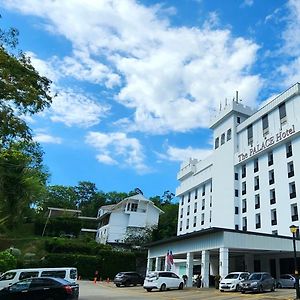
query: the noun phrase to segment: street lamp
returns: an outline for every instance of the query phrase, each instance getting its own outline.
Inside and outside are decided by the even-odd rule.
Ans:
[[[294,265],[295,275],[296,283],[295,281],[296,295],[296,299],[300,299],[299,284],[299,279],[298,272],[297,261],[296,246],[296,242],[295,240],[297,232],[299,228],[300,227],[293,225],[292,225],[289,227],[291,232],[293,235],[293,242],[294,260]]]

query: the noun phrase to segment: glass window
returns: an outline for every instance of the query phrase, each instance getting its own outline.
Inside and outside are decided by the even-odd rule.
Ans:
[[[245,213],[247,210],[247,203],[246,199],[243,199],[242,202],[242,213]]]
[[[136,212],[138,207],[138,204],[136,203],[132,203],[131,206],[131,211]]]
[[[215,140],[215,148],[216,150],[219,146],[219,138],[218,136]]]
[[[259,168],[258,159],[256,159],[258,158],[254,159],[254,172],[258,172]]]
[[[195,191],[195,199],[199,198],[198,197],[198,188],[196,188]]]
[[[10,280],[14,279],[14,278],[16,274],[16,272],[7,272],[5,273],[1,276],[0,281]]]
[[[246,193],[246,182],[242,182],[242,195],[245,195]]]
[[[252,124],[247,127],[248,141],[248,145],[252,145],[253,143],[253,128]]]
[[[261,228],[261,218],[260,214],[256,214],[256,229]]]
[[[293,155],[292,150],[292,146],[291,142],[288,142],[286,145],[286,157],[288,158],[292,156]]]
[[[264,135],[268,133],[269,131],[268,115],[264,115],[262,118],[262,125],[263,133]]]
[[[274,184],[275,179],[274,174],[274,170],[270,170],[269,173],[269,183],[270,185]]]
[[[290,178],[294,176],[294,165],[292,160],[291,163],[290,161],[287,165],[288,171],[288,178]]]
[[[285,103],[283,103],[279,105],[279,116],[281,124],[282,125],[286,123],[286,108]]]
[[[19,278],[19,280],[25,279],[33,277],[38,277],[39,273],[40,272],[21,272]]]
[[[240,124],[241,123],[241,119],[238,115],[237,119],[237,123]]]
[[[246,164],[242,165],[242,178],[246,177],[246,165],[244,165]]]
[[[296,197],[296,187],[295,182],[290,182],[292,183],[289,183],[290,199],[292,199]]]
[[[273,164],[273,152],[268,152],[268,166],[274,165]]]
[[[65,278],[66,274],[66,271],[64,270],[58,270],[56,271],[44,271],[41,273],[41,277],[50,277]]]
[[[204,184],[202,188],[202,196],[204,196],[205,195],[206,185]]]
[[[187,215],[191,214],[190,213],[190,206],[188,206],[187,209]]]
[[[221,136],[221,144],[222,146],[225,142],[225,134],[224,132]]]
[[[232,133],[231,135],[232,130],[230,129],[228,129],[227,132],[227,141],[231,140],[231,137]]]
[[[260,207],[260,196],[261,195],[257,194],[255,196],[255,209],[259,209]]]
[[[277,214],[276,209],[272,209],[274,210],[271,210],[271,224],[272,226],[277,225]]]
[[[10,291],[15,292],[19,292],[28,290],[32,279],[25,279],[27,280],[20,281],[10,286]]]
[[[197,202],[195,202],[194,205],[194,213],[198,212],[197,211]]]
[[[276,202],[275,189],[271,189],[270,192],[270,204],[275,204]]]
[[[298,221],[298,213],[297,204],[292,204],[291,207],[291,213],[292,221]]]

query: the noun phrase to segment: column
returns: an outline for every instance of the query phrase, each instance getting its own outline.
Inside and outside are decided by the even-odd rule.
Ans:
[[[189,252],[187,253],[186,264],[186,274],[188,277],[187,283],[187,287],[192,287],[193,283],[193,257],[194,257],[193,253]]]
[[[223,247],[219,249],[219,275],[223,278],[228,274],[229,268],[229,259],[228,248]]]
[[[202,283],[203,287],[209,287],[209,266],[210,254],[208,250],[203,250],[201,256],[201,267]]]
[[[161,261],[160,257],[156,257],[155,260],[155,271],[160,271],[160,261]]]
[[[150,270],[151,264],[151,258],[149,256],[149,251],[148,251],[147,266],[146,274],[152,270]]]

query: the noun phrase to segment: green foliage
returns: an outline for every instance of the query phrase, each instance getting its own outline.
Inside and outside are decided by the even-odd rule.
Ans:
[[[127,231],[126,235],[124,239],[124,243],[135,246],[142,246],[151,241],[152,239],[152,234],[154,229],[156,229],[156,227],[150,227],[152,228],[146,227],[148,228],[141,228],[139,229],[135,228],[131,230],[127,230]]]
[[[74,236],[78,236],[82,228],[92,228],[90,229],[96,228],[97,224],[95,221],[85,220],[80,219],[76,217],[60,216],[61,217],[50,218],[47,224],[45,234],[47,236],[53,236],[58,237],[64,234],[73,234]],[[35,234],[41,236],[47,219],[39,217],[35,220],[35,224],[34,228]]]
[[[8,270],[16,268],[17,264],[17,260],[15,256],[13,255],[8,251],[3,251],[1,252],[0,253],[0,272],[4,272]]]
[[[53,253],[47,255],[44,262],[44,266],[49,267],[59,267],[72,266],[77,267],[79,275],[87,279],[92,279],[96,270],[98,270],[100,275],[103,279],[110,278],[112,279],[118,272],[126,270],[136,270],[136,255],[130,252],[126,252],[108,251],[103,250],[98,252],[98,254],[93,256],[89,255],[75,254],[59,254]]]

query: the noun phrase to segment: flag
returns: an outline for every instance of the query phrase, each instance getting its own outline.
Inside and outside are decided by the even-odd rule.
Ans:
[[[168,250],[166,259],[167,261],[167,271],[170,271],[172,266],[174,263],[172,251],[170,251]]]

